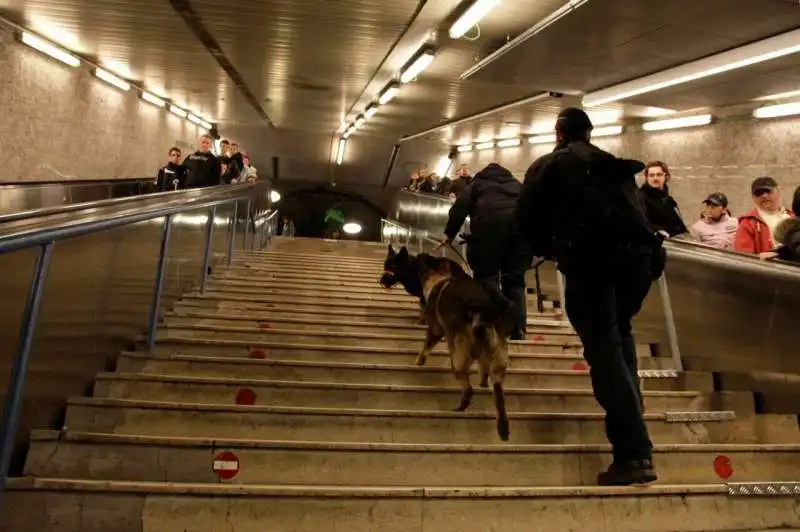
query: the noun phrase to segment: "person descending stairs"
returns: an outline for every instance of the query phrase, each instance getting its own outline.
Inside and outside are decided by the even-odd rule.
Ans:
[[[278,238],[268,251],[239,255],[230,268],[216,271],[204,294],[188,293],[165,316],[153,354],[139,338],[139,349],[121,354],[114,372],[98,374],[92,396],[71,398],[62,431],[34,431],[23,477],[11,479],[0,519],[5,531],[14,532],[255,532],[357,532],[714,531],[800,528],[799,487],[791,480],[800,479],[800,434],[795,416],[756,415],[751,393],[714,392],[711,374],[671,371],[644,348],[641,364],[647,424],[655,444],[654,457],[660,481],[647,487],[596,487],[596,475],[611,461],[601,411],[593,398],[579,340],[566,321],[552,311],[531,315],[527,341],[510,342],[511,361],[505,384],[512,428],[511,442],[501,443],[495,430],[491,393],[479,387],[468,412],[452,412],[460,394],[442,343],[424,368],[413,365],[424,336],[416,300],[398,287],[388,292],[379,286],[385,244]]]

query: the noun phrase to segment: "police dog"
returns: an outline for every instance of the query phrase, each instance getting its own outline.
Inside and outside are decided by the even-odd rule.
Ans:
[[[509,440],[509,423],[502,386],[508,362],[507,334],[505,316],[478,282],[474,280],[454,261],[425,254],[421,254],[404,261],[409,271],[397,266],[395,275],[399,279],[407,279],[416,273],[425,303],[424,313],[427,327],[425,342],[416,359],[416,365],[424,365],[430,352],[442,339],[446,339],[450,353],[452,370],[462,389],[461,399],[456,411],[465,411],[470,405],[474,392],[470,382],[470,370],[474,361],[478,361],[481,386],[487,387],[491,377],[496,413],[497,433],[504,442]],[[398,254],[407,253],[404,247]]]

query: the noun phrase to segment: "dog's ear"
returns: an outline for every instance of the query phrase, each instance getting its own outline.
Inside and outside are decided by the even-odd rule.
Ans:
[[[393,258],[396,254],[391,244],[388,247],[388,258]]]
[[[451,276],[451,265],[450,261],[446,260],[441,260],[436,266],[436,270],[440,275]]]

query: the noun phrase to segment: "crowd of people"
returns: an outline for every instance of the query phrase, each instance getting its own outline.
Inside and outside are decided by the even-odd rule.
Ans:
[[[737,217],[731,213],[727,196],[721,192],[713,192],[704,198],[699,219],[687,226],[677,202],[670,194],[669,184],[671,177],[669,166],[663,161],[653,161],[646,164],[643,171],[644,182],[638,191],[644,204],[648,220],[653,228],[667,238],[690,239],[711,247],[758,255],[762,259],[780,259],[800,263],[800,197],[800,186],[796,189],[788,207],[784,205],[780,187],[774,178],[768,176],[755,178],[751,184],[753,208]],[[413,173],[408,183],[403,189],[408,191],[442,196],[456,199],[473,181],[468,165],[464,164],[457,169],[453,178],[439,176],[425,168]]]
[[[771,177],[758,177],[750,184],[754,208],[737,219],[730,214],[726,196],[718,191],[705,197],[702,218],[688,228],[669,189],[670,168],[662,161],[648,163],[615,157],[590,143],[593,126],[586,112],[570,107],[559,114],[555,128],[557,149],[533,162],[521,183],[505,168],[495,162],[478,172],[470,182],[468,169],[462,165],[457,173],[468,185],[456,195],[441,243],[451,244],[467,217],[471,218],[466,259],[474,275],[509,319],[510,338],[524,338],[527,320],[525,274],[535,256],[555,261],[565,280],[564,309],[582,343],[595,397],[606,413],[605,426],[614,457],[609,467],[597,475],[599,485],[625,485],[649,483],[657,479],[653,458],[653,447],[644,418],[644,403],[638,373],[638,362],[631,321],[640,311],[654,280],[662,278],[667,258],[663,244],[666,239],[692,237],[709,246],[757,254],[766,259],[779,257],[800,260],[800,220],[793,215],[800,207],[800,189],[795,191],[793,209],[784,208],[778,183]],[[414,176],[408,188],[420,192],[437,191],[442,181],[424,171]],[[636,176],[644,171],[645,183],[637,187]]]
[[[238,143],[222,140],[219,147],[219,156],[212,151],[213,140],[210,135],[203,134],[198,141],[198,149],[189,155],[181,162],[182,152],[178,147],[171,147],[168,153],[168,163],[159,170],[155,183],[157,190],[162,191],[208,187],[223,184],[252,183],[258,179],[257,169],[252,163],[247,153],[241,152]]]

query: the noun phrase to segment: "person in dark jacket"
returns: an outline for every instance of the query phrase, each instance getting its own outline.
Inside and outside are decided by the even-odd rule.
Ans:
[[[556,259],[566,281],[565,302],[566,313],[584,346],[584,356],[590,366],[590,374],[595,397],[606,413],[605,428],[613,450],[613,461],[608,470],[597,475],[599,485],[626,485],[651,482],[657,479],[652,462],[652,444],[643,417],[643,402],[639,384],[636,351],[630,321],[639,311],[650,288],[652,277],[660,276],[663,257],[661,241],[647,221],[644,204],[635,182],[635,175],[645,167],[641,162],[617,158],[590,144],[591,122],[585,111],[568,107],[560,113],[556,125],[557,145],[555,151],[538,159],[527,171],[516,214],[521,233],[527,238],[535,255]],[[654,261],[656,251],[660,260]]]
[[[180,163],[181,151],[178,147],[172,147],[169,152],[168,157],[168,163],[159,170],[156,182],[157,190],[162,192],[175,190],[180,188],[184,188],[186,167]]]
[[[487,288],[495,301],[508,310],[512,321],[511,339],[524,339],[527,325],[527,308],[525,280],[525,273],[532,263],[533,257],[516,227],[514,211],[521,187],[520,182],[505,168],[493,162],[476,175],[474,180],[457,198],[450,210],[444,241],[452,242],[469,215],[471,235],[467,243],[467,260],[475,278]]]
[[[199,150],[185,158],[183,165],[186,167],[186,183],[185,188],[198,188],[214,186],[221,184],[221,164],[219,158],[214,155],[211,151],[211,137],[208,135],[202,135],[199,139]]]
[[[645,164],[645,183],[641,186],[641,191],[644,197],[648,218],[652,227],[657,231],[662,231],[671,237],[687,233],[688,229],[684,223],[677,203],[669,193],[668,183],[671,177],[668,166],[662,161],[653,161]]]
[[[776,258],[786,261],[800,263],[800,186],[794,192],[792,208],[793,217],[784,220],[779,222],[775,230],[775,241],[780,245],[773,253],[767,254],[762,254],[762,258]]]
[[[462,164],[459,168],[457,172],[457,177],[453,180],[450,192],[458,197],[463,190],[471,183],[472,177],[469,173],[469,168],[466,164]]]

